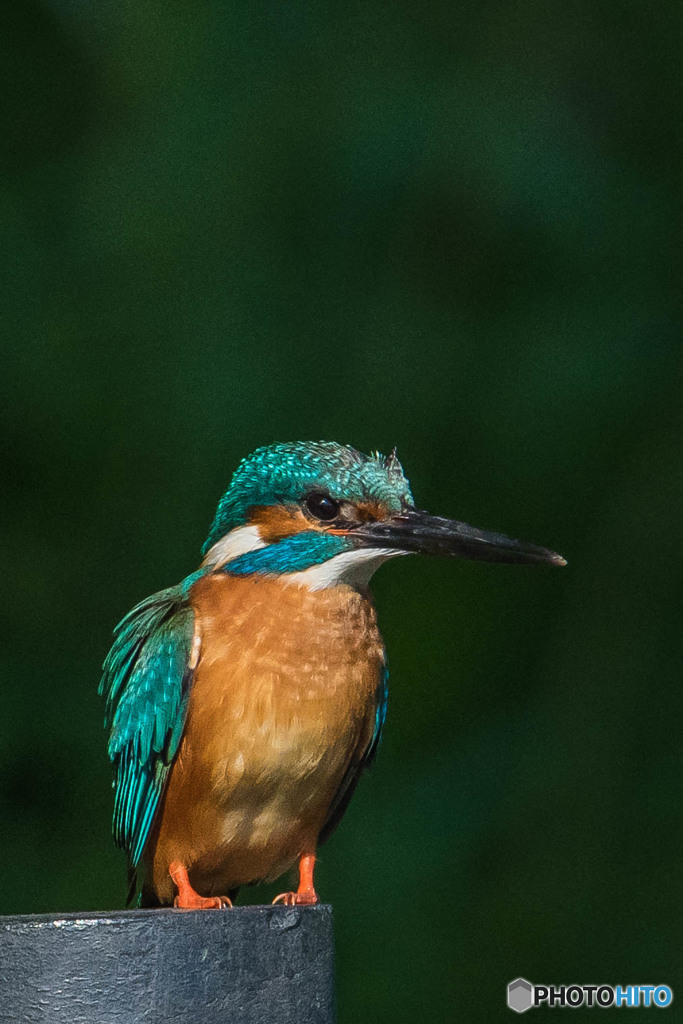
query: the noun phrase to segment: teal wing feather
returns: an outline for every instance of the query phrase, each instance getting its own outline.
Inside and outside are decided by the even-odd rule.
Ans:
[[[104,663],[99,692],[106,697],[105,726],[110,728],[109,755],[114,767],[115,794],[113,828],[115,843],[126,850],[132,875],[141,858],[183,732],[193,671],[191,667],[194,629],[194,613],[183,597],[183,589],[179,587],[162,591],[142,601],[116,626],[114,643]]]
[[[352,761],[344,777],[337,793],[329,809],[327,818],[319,837],[319,842],[321,846],[333,832],[341,820],[346,810],[360,778],[364,771],[374,764],[386,716],[388,700],[388,670],[384,664],[381,678],[376,695],[376,706],[374,731],[369,744],[359,757]]]

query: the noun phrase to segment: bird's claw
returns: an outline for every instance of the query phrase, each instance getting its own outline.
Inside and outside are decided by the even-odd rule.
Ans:
[[[317,893],[313,890],[303,890],[298,892],[285,892],[280,894],[273,899],[272,904],[275,905],[281,903],[285,906],[310,905],[315,905],[318,901]]]
[[[224,909],[233,907],[232,901],[226,896],[222,896],[202,897],[197,894],[190,896],[184,895],[183,897],[177,896],[174,901],[174,907],[180,909],[196,910],[199,909]]]

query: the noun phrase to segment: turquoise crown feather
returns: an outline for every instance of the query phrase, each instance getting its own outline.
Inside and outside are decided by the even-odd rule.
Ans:
[[[333,497],[356,501],[371,499],[382,502],[388,510],[398,512],[404,504],[414,504],[410,486],[394,450],[386,457],[377,452],[367,455],[350,446],[328,441],[313,442],[285,442],[259,448],[240,463],[232,478],[229,488],[220,500],[214,520],[203,548],[204,555],[228,531],[247,522],[248,509],[252,506],[297,503],[310,491],[321,490]]]

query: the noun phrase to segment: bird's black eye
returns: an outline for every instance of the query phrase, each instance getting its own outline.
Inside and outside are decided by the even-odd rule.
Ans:
[[[331,521],[338,515],[340,507],[339,502],[322,493],[313,493],[306,498],[306,506],[308,510],[314,517],[323,521]]]

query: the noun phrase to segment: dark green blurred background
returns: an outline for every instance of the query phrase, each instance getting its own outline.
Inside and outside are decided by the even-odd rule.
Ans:
[[[595,2],[247,3],[24,0],[2,4],[0,42],[3,366],[2,697],[0,718],[1,912],[113,908],[123,904],[125,863],[109,839],[111,792],[97,683],[113,625],[134,602],[193,570],[217,500],[238,460],[256,446],[278,440],[323,438],[399,452],[421,506],[560,550],[570,562],[564,571],[403,559],[381,570],[374,586],[393,675],[389,715],[379,760],[320,859],[319,890],[336,908],[341,1021],[508,1021],[504,985],[520,973],[536,983],[666,983],[681,987],[681,712],[680,664],[681,352],[678,326],[681,261],[674,251],[682,179],[680,107],[682,9],[678,3]],[[274,887],[246,894],[251,900],[271,899]]]

